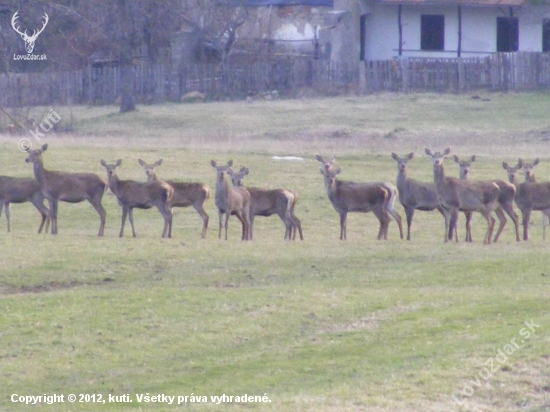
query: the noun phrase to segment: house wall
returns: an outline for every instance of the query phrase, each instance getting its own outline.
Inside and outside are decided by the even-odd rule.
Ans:
[[[403,44],[403,56],[412,57],[457,57],[458,37],[458,6],[410,5],[404,4],[402,8]],[[477,56],[496,52],[496,20],[498,16],[509,16],[509,7],[474,7],[462,6],[462,57]],[[398,56],[399,37],[398,28],[398,6],[365,1],[370,5],[371,13],[367,14],[365,43],[366,59],[371,60],[385,60]],[[542,51],[542,20],[546,9],[541,7],[537,14],[536,7],[527,6],[523,8],[514,8],[514,16],[519,18],[519,51]],[[445,18],[444,51],[420,51],[421,33],[420,23],[422,14],[443,14]],[[360,16],[356,17],[358,26]]]

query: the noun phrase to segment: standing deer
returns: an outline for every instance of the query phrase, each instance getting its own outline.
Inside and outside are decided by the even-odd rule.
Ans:
[[[250,207],[250,237],[253,238],[254,216],[269,216],[276,214],[280,217],[286,227],[284,239],[295,240],[296,234],[296,229],[299,231],[300,239],[303,240],[302,228],[300,220],[294,215],[294,208],[297,201],[297,197],[295,193],[286,189],[277,189],[271,190],[254,187],[246,187],[251,196]],[[240,187],[244,187],[243,178],[249,174],[249,168],[243,167],[237,173],[229,169],[228,172],[232,181],[233,186]]]
[[[516,241],[520,242],[519,229],[519,221],[518,216],[515,212],[513,206],[516,191],[516,187],[510,183],[500,179],[490,180],[499,186],[499,192],[498,205],[494,212],[499,220],[499,227],[493,241],[496,243],[507,222],[504,212],[508,214],[514,223],[516,235]],[[455,162],[459,165],[460,171],[460,180],[468,180],[471,165],[476,159],[475,155],[471,156],[470,160],[461,160],[456,154],[454,157]],[[472,212],[464,212],[466,219],[466,242],[472,242],[471,231],[471,223]]]
[[[203,221],[202,238],[205,238],[209,220],[209,216],[205,211],[204,206],[205,202],[209,199],[211,191],[210,187],[206,184],[193,182],[180,182],[172,180],[167,180],[166,182],[175,190],[169,207],[185,207],[192,206],[199,214]],[[142,159],[138,159],[140,164],[144,169],[147,176],[148,182],[160,182],[160,179],[156,175],[155,168],[162,164],[162,159],[159,160],[152,165],[145,163]]]
[[[516,193],[515,200],[516,204],[522,213],[523,235],[523,240],[528,241],[528,228],[531,212],[537,210],[542,212],[545,216],[550,208],[550,182],[538,183],[535,181],[533,169],[539,163],[537,158],[533,164],[529,163],[524,163],[520,158],[516,167],[509,166],[507,162],[503,162],[502,165],[507,172],[509,180],[516,188]],[[516,175],[519,170],[527,165],[526,174],[526,182],[522,183],[518,182]],[[543,230],[545,233],[545,218],[543,215]]]
[[[388,182],[373,182],[371,183],[379,185],[388,191],[389,196],[387,204],[387,210],[388,214],[392,216],[397,222],[400,234],[400,238],[403,239],[402,218],[395,209],[395,202],[398,196],[398,192],[396,187],[392,184]],[[316,154],[316,159],[324,165],[325,169],[335,169],[335,156],[328,160],[326,160],[322,157]],[[384,237],[387,238],[387,233]]]
[[[372,211],[378,219],[380,224],[377,240],[387,239],[387,235],[390,218],[388,212],[388,202],[391,196],[388,190],[380,185],[375,183],[358,183],[347,181],[337,180],[336,176],[341,173],[341,167],[335,167],[323,161],[322,157],[317,154],[317,159],[323,163],[323,167],[320,168],[320,172],[324,177],[324,182],[328,197],[334,208],[340,214],[340,240],[347,240],[347,214],[350,212],[358,212],[367,213]]]
[[[11,232],[10,221],[10,203],[20,203],[31,202],[41,214],[42,220],[37,233],[41,233],[45,223],[46,225],[45,233],[48,233],[50,221],[50,210],[44,204],[44,198],[39,184],[35,178],[21,178],[4,176],[0,176],[0,216],[5,205],[7,222],[7,231]]]
[[[442,153],[425,148],[425,153],[431,157],[433,162],[434,179],[437,189],[439,199],[445,215],[445,241],[446,243],[453,230],[456,232],[458,211],[478,211],[483,215],[487,222],[487,232],[484,240],[484,244],[490,244],[494,228],[495,220],[492,215],[493,210],[498,206],[499,190],[497,183],[486,181],[478,181],[462,180],[455,178],[445,176],[443,164],[443,159],[451,152],[449,147]]]
[[[106,182],[94,173],[75,173],[56,171],[50,171],[45,169],[43,164],[42,153],[47,150],[48,145],[44,144],[41,149],[27,150],[29,154],[25,161],[33,164],[34,173],[43,195],[48,201],[50,206],[51,234],[54,235],[58,233],[57,221],[58,209],[58,201],[64,201],[70,203],[77,203],[88,200],[99,214],[100,218],[100,225],[98,236],[103,236],[106,218],[106,212],[101,203],[102,198],[108,186]]]
[[[532,182],[536,183],[536,180],[534,172],[534,168],[538,165],[540,160],[538,158],[532,163],[525,163],[520,159],[518,160],[522,163],[525,173],[525,182]],[[541,211],[542,218],[543,234],[543,240],[546,240],[546,229],[548,225],[550,218],[550,209],[546,209]]]
[[[114,164],[108,164],[101,158],[100,163],[106,169],[111,192],[116,196],[119,204],[123,209],[121,228],[119,236],[123,238],[124,228],[127,215],[131,225],[133,237],[136,237],[133,219],[133,208],[144,209],[149,209],[155,206],[163,216],[165,222],[162,237],[166,237],[171,238],[172,224],[172,212],[170,206],[170,202],[174,193],[174,189],[168,184],[164,182],[156,182],[146,183],[129,180],[120,180],[117,174],[116,170],[121,164],[121,159],[117,160]]]
[[[408,178],[406,172],[406,165],[413,157],[415,153],[410,153],[407,157],[401,158],[396,154],[392,152],[392,157],[397,163],[398,168],[397,187],[399,195],[399,199],[405,210],[407,221],[407,240],[411,240],[410,231],[415,210],[428,211],[432,211],[436,209],[445,217],[442,207],[440,206],[435,183],[423,182]]]
[[[221,238],[222,226],[222,218],[225,213],[225,240],[227,240],[228,224],[230,215],[236,215],[242,224],[242,240],[251,240],[250,223],[250,209],[251,197],[249,192],[243,187],[231,187],[225,178],[225,175],[233,164],[231,159],[226,166],[218,166],[214,160],[211,160],[211,165],[217,170],[216,185],[215,203],[218,209],[219,221],[219,233],[218,238]]]

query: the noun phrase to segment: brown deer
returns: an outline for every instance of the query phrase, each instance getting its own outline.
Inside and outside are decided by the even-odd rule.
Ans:
[[[20,204],[19,203],[31,202],[41,214],[42,220],[37,233],[41,233],[45,223],[46,224],[45,233],[48,233],[50,221],[50,210],[44,204],[44,198],[39,184],[35,178],[20,178],[16,177],[0,176],[0,217],[4,206],[5,208],[7,223],[7,231],[11,232],[10,219],[10,203]]]
[[[535,166],[539,165],[540,160],[538,158],[532,163],[525,163],[520,159],[518,160],[522,163],[525,173],[525,182],[536,182],[534,171]],[[550,217],[550,209],[546,209],[541,211],[542,218],[543,234],[543,240],[546,240],[546,231]]]
[[[434,179],[437,189],[439,199],[445,215],[445,241],[446,243],[453,231],[456,233],[458,211],[478,211],[483,215],[487,222],[487,232],[484,240],[484,244],[490,244],[494,228],[495,220],[492,215],[493,210],[498,206],[499,189],[496,183],[488,181],[478,181],[462,180],[455,178],[445,176],[443,164],[444,158],[451,152],[449,147],[442,153],[425,148],[425,153],[431,157],[433,162]]]
[[[428,211],[438,210],[445,217],[442,207],[440,206],[435,183],[423,182],[408,178],[406,172],[406,165],[414,156],[413,152],[403,158],[392,152],[392,157],[397,163],[398,168],[397,187],[399,195],[399,199],[405,210],[407,221],[407,240],[411,240],[410,231],[415,210]]]
[[[372,211],[378,219],[380,224],[377,240],[387,239],[387,235],[390,218],[388,212],[388,202],[390,198],[390,194],[387,189],[378,184],[372,183],[358,183],[347,181],[337,180],[336,176],[341,173],[341,167],[336,167],[325,162],[318,154],[316,158],[324,164],[320,169],[320,173],[324,176],[324,181],[328,196],[334,208],[340,214],[340,240],[347,240],[347,214],[350,212],[358,212],[367,213]]]
[[[98,236],[103,236],[106,218],[106,212],[101,203],[103,195],[108,187],[107,182],[95,174],[91,173],[76,173],[46,170],[43,164],[42,153],[47,150],[48,145],[44,144],[41,149],[27,150],[29,154],[25,161],[28,163],[33,163],[34,174],[44,196],[48,201],[50,206],[51,234],[54,235],[58,233],[57,221],[58,209],[58,201],[64,201],[70,203],[78,203],[85,200],[89,201],[98,213],[100,217],[100,225]]]
[[[250,209],[251,197],[249,192],[243,187],[234,187],[230,186],[225,178],[225,175],[233,164],[232,159],[224,166],[218,166],[214,160],[211,160],[211,165],[217,170],[216,184],[215,203],[218,209],[219,221],[219,233],[218,238],[221,238],[223,216],[225,213],[225,240],[227,240],[228,224],[230,215],[236,215],[242,224],[242,240],[251,240],[250,225]]]
[[[204,208],[205,202],[210,198],[211,191],[210,187],[206,184],[194,182],[182,182],[171,180],[164,181],[169,184],[174,190],[174,194],[171,201],[170,207],[185,207],[192,206],[199,214],[203,221],[202,238],[205,238],[209,220],[209,217]],[[159,160],[152,165],[145,163],[142,159],[138,159],[139,163],[144,169],[147,176],[148,182],[160,182],[160,179],[156,175],[155,168],[162,164],[162,159]]]
[[[517,166],[509,166],[507,162],[503,162],[502,165],[507,172],[509,180],[516,188],[516,193],[515,200],[516,204],[522,213],[523,235],[523,240],[528,241],[528,227],[532,210],[542,211],[545,216],[550,206],[550,182],[538,183],[535,181],[533,169],[539,163],[538,159],[533,163],[524,163],[520,158]],[[516,175],[519,170],[527,165],[526,176],[526,182],[519,183]],[[543,227],[545,219],[543,215]]]
[[[518,216],[515,212],[513,206],[516,191],[516,187],[510,183],[500,179],[495,179],[490,181],[493,182],[499,187],[499,192],[498,205],[494,212],[499,220],[499,227],[493,241],[496,243],[507,222],[504,212],[506,212],[512,220],[514,224],[516,235],[516,241],[520,242],[519,229],[519,221]],[[475,155],[471,156],[469,160],[461,160],[456,154],[454,157],[455,162],[459,165],[460,171],[460,180],[468,180],[471,165],[476,159]],[[471,231],[471,223],[472,212],[464,212],[466,219],[466,242],[472,242]]]
[[[163,216],[165,222],[162,234],[162,238],[171,237],[172,223],[172,213],[169,205],[175,189],[166,183],[162,182],[155,182],[147,183],[128,180],[120,180],[116,170],[121,164],[121,159],[117,160],[114,164],[108,164],[101,158],[100,163],[106,169],[111,192],[116,196],[119,204],[122,208],[122,221],[119,236],[123,238],[124,228],[127,215],[131,225],[133,237],[136,237],[133,219],[133,208],[144,209],[149,209],[155,206]]]
[[[387,210],[388,214],[392,216],[397,222],[400,234],[400,238],[403,239],[402,218],[395,209],[395,202],[398,196],[397,188],[392,184],[388,182],[372,182],[371,184],[375,184],[379,185],[384,188],[388,191],[389,196],[387,204]],[[326,160],[322,157],[316,154],[316,159],[324,165],[325,169],[335,169],[335,156],[328,160]],[[387,233],[384,237],[387,238]]]
[[[304,240],[300,220],[294,215],[294,208],[297,201],[297,197],[295,193],[286,189],[275,189],[271,190],[254,187],[246,187],[251,196],[250,209],[250,237],[253,238],[254,216],[269,216],[276,214],[280,217],[286,227],[284,239],[295,240],[297,229],[299,232],[300,240]],[[249,174],[249,168],[243,167],[237,173],[230,169],[228,171],[232,181],[233,186],[244,187],[243,178]]]

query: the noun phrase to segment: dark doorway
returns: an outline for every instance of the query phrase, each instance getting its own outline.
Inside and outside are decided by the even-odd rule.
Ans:
[[[514,52],[518,50],[519,40],[519,19],[516,17],[497,17],[497,52]]]
[[[367,15],[363,14],[360,18],[360,61],[364,61],[365,59],[366,47],[366,25]]]
[[[444,50],[444,15],[421,15],[421,50],[429,50],[440,51]]]
[[[543,31],[542,36],[543,40],[542,49],[543,52],[549,52],[550,50],[550,19],[543,19]]]

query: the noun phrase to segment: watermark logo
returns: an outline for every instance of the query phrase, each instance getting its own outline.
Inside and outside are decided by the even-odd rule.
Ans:
[[[47,133],[53,129],[55,124],[62,120],[61,116],[53,109],[51,109],[46,116],[35,130],[30,129],[28,132],[38,143],[44,138],[46,133]],[[32,147],[32,141],[28,138],[24,138],[19,141],[18,146],[21,151],[25,152],[29,151]]]
[[[49,20],[49,16],[45,12],[43,17],[44,21],[41,29],[33,30],[33,34],[29,36],[26,30],[22,32],[17,24],[18,15],[19,11],[16,11],[13,16],[11,21],[12,27],[22,38],[24,40],[27,53],[27,55],[18,55],[14,54],[14,60],[47,60],[47,56],[45,54],[41,55],[37,55],[33,54],[35,43],[39,35],[40,35],[47,25]]]

